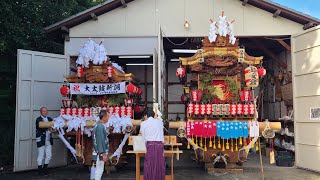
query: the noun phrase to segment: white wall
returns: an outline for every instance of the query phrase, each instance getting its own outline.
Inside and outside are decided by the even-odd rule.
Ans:
[[[203,37],[208,35],[208,31],[210,19],[217,20],[223,9],[229,21],[235,19],[235,32],[236,36],[288,35],[294,34],[302,31],[302,25],[281,17],[273,18],[273,14],[250,5],[242,6],[242,2],[238,0],[202,0],[200,1],[192,0],[136,0],[128,4],[127,8],[119,8],[99,16],[97,21],[88,21],[81,24],[70,29],[70,37],[136,37],[157,36],[158,24],[161,24],[162,28],[166,36],[174,37],[189,36]],[[186,29],[184,26],[185,21],[189,21],[190,28]]]
[[[295,123],[294,124],[296,141],[295,139],[296,155],[296,166],[314,170],[320,171],[320,120],[310,120],[310,108],[315,107],[320,107],[319,103],[320,101],[320,63],[319,59],[320,55],[320,26],[313,28],[301,34],[293,36],[292,41],[292,52],[293,82],[294,110]]]

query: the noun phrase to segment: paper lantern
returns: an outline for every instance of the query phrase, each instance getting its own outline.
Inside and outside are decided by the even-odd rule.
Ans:
[[[131,119],[132,118],[133,112],[132,113],[132,108],[133,107],[129,106],[127,108],[126,106],[126,111],[127,117],[128,115]]]
[[[187,99],[187,98],[183,93],[180,98],[180,99],[183,104],[186,103]]]
[[[184,69],[181,65],[178,69],[177,67],[176,74],[176,76],[180,77],[184,77],[186,72],[185,67]]]
[[[78,111],[77,108],[72,108],[72,114],[71,112],[72,116],[77,116],[78,115]]]
[[[61,108],[60,111],[60,115],[65,115],[66,111],[66,109],[65,108]]]
[[[137,89],[137,94],[140,95],[142,94],[142,89],[141,88],[137,88],[138,90]]]
[[[126,116],[126,107],[125,106],[121,106],[120,109],[120,115],[121,117]]]
[[[206,113],[207,115],[211,115],[212,111],[212,105],[210,104],[206,104]]]
[[[246,86],[249,87],[254,88],[258,86],[259,84],[259,77],[258,73],[257,68],[253,66],[248,66],[250,67],[245,68],[244,74],[245,72],[245,78]]]
[[[237,104],[231,104],[230,107],[230,113],[233,117],[234,116],[237,114]]]
[[[252,102],[250,105],[249,103],[249,113],[250,115],[254,115],[255,113],[255,106]]]
[[[70,90],[68,86],[64,85],[60,88],[60,92],[62,95],[62,96],[66,97],[65,96],[69,95]]]
[[[78,78],[83,77],[84,70],[82,66],[77,66],[77,76],[80,77]]]
[[[120,108],[121,107],[117,106],[114,108],[115,110],[114,109],[115,113],[114,111],[115,114],[120,116]]]
[[[215,115],[219,115],[217,114],[218,108],[218,104],[212,104],[212,115],[217,116]]]
[[[132,84],[128,84],[126,87],[126,91],[131,94],[137,94],[138,90],[138,88]]]
[[[112,107],[109,107],[109,114],[114,114],[114,107],[110,106]]]
[[[266,75],[266,69],[262,67],[258,68],[258,73],[259,77],[262,77]]]
[[[239,103],[238,105],[237,103],[237,115],[242,115],[243,113],[243,105]]]
[[[194,104],[194,113],[195,115],[199,115],[200,111],[200,105],[198,104]]]
[[[90,115],[90,109],[88,108],[84,108],[84,117],[89,117]]]
[[[242,102],[246,102],[251,101],[253,100],[252,96],[252,92],[249,90],[240,90],[239,93],[240,99]]]
[[[193,103],[194,102],[200,102],[202,95],[202,90],[191,90],[191,95]]]
[[[84,109],[82,108],[78,108],[78,115],[79,117],[83,117],[84,115]]]
[[[69,115],[71,115],[72,111],[71,112],[71,108],[66,108],[66,113],[64,114]]]
[[[190,117],[194,112],[194,104],[190,103],[188,105],[188,113]]]
[[[123,101],[125,101],[125,105],[128,106],[132,106],[134,101],[132,98],[128,98]]]
[[[107,72],[108,78],[112,78],[114,75],[114,67],[112,66],[107,66]]]
[[[244,104],[243,107],[243,114],[247,116],[249,113],[249,105],[248,104]]]
[[[201,115],[205,115],[206,113],[206,104],[201,104],[200,107],[200,113]]]

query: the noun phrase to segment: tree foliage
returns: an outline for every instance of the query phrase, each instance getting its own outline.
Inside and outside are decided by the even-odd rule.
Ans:
[[[70,16],[103,2],[104,0],[28,0],[1,0],[0,5],[1,9],[0,14],[0,55],[15,55],[18,49],[24,49],[58,53],[63,53],[63,44],[56,43],[54,40],[48,38],[47,34],[44,32],[43,28],[55,23]]]

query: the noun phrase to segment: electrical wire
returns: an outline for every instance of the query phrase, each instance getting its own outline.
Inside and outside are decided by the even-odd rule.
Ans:
[[[164,38],[165,38],[172,44],[178,46],[184,45],[187,41],[188,43],[189,38],[185,38],[187,39],[183,42],[181,43],[175,43],[172,41],[167,37],[165,36],[167,36],[163,30],[160,31],[164,34]]]

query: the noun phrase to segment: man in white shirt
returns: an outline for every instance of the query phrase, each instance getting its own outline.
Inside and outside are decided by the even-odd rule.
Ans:
[[[48,111],[46,107],[41,107],[40,112],[41,116],[36,119],[36,139],[38,151],[37,164],[38,162],[39,175],[48,175],[48,173],[47,168],[52,156],[52,150],[53,140],[51,134],[51,133],[48,128],[39,128],[39,122],[46,122],[53,121],[52,118],[48,117]],[[43,163],[44,160],[44,165]]]
[[[164,150],[164,146],[163,144],[164,140],[163,123],[161,120],[157,119],[154,118],[155,114],[153,110],[149,108],[146,108],[145,112],[144,110],[143,116],[145,120],[141,124],[141,129],[140,129],[142,136],[146,143],[146,147],[147,151],[145,156],[144,165],[144,179],[147,180],[164,180],[165,178],[165,167]]]

